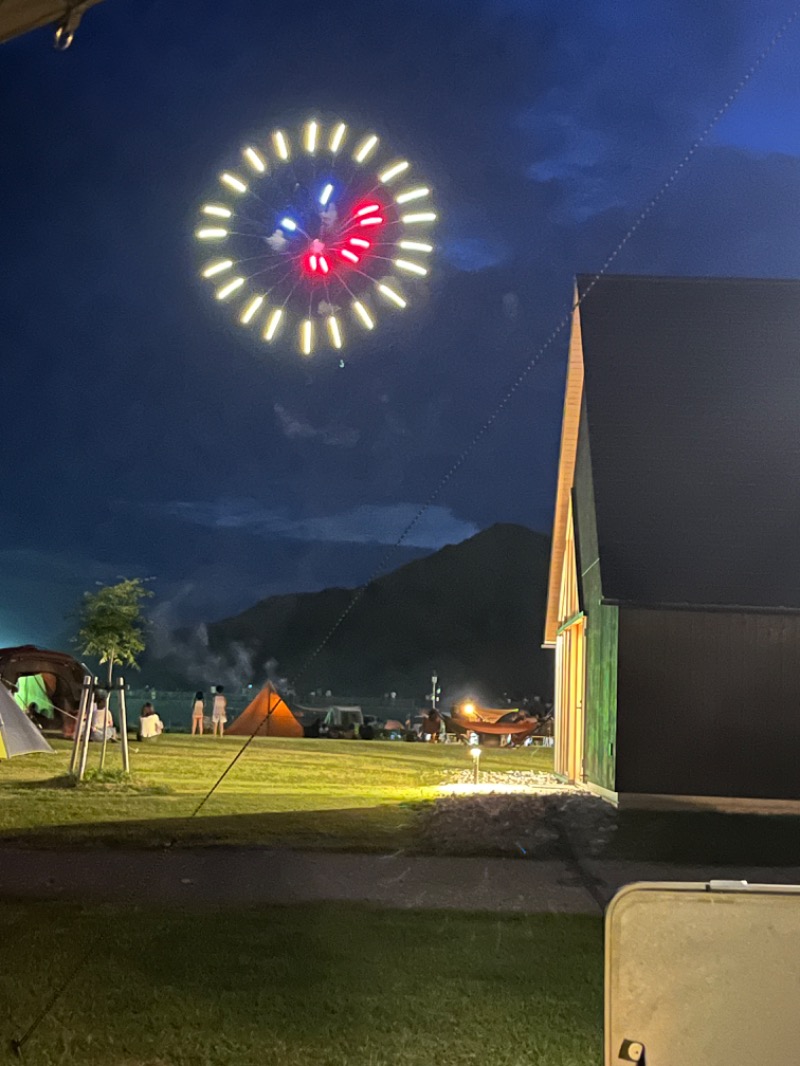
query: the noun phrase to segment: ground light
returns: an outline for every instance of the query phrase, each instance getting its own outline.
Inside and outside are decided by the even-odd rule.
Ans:
[[[471,748],[470,751],[473,761],[473,781],[475,785],[478,785],[480,780],[480,764],[481,748],[476,746]]]

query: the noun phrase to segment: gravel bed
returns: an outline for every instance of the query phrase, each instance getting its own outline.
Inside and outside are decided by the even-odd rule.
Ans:
[[[570,846],[580,854],[592,856],[601,853],[616,828],[616,813],[613,807],[594,795],[565,791],[542,794],[490,794],[440,797],[421,813],[420,830],[422,848],[441,854],[492,854],[534,859],[563,857]],[[510,775],[500,775],[507,784]]]
[[[481,770],[479,775],[481,784],[498,784],[520,786],[535,788],[558,788],[568,792],[568,787],[554,775],[540,772],[524,771],[495,772],[491,771],[485,772]],[[456,784],[465,784],[472,783],[474,778],[473,770],[468,769],[451,772],[447,777],[447,783]]]

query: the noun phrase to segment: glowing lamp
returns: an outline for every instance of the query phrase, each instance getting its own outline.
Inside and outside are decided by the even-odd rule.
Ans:
[[[477,786],[480,782],[480,761],[481,751],[480,747],[476,746],[470,749],[470,753],[473,760],[473,783]]]

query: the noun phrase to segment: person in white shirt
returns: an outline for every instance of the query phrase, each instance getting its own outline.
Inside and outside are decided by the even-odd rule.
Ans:
[[[162,733],[164,728],[163,723],[151,702],[146,702],[142,708],[140,715],[140,721],[138,737],[139,740],[149,739],[158,736]]]
[[[93,705],[91,719],[91,725],[90,740],[100,742],[105,738],[112,741],[116,740],[116,731],[111,713],[107,703],[106,695],[99,695]]]
[[[223,693],[223,686],[217,686],[213,700],[212,719],[212,735],[224,736],[224,726],[228,716],[226,712],[227,702]]]

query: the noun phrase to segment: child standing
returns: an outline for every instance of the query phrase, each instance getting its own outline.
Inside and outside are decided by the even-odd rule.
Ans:
[[[192,712],[192,719],[191,734],[195,736],[195,732],[202,736],[204,729],[204,697],[202,691],[198,691],[195,696]]]
[[[223,686],[216,686],[213,702],[212,719],[212,731],[213,735],[224,736],[224,726],[228,716],[226,712],[227,702],[223,692]]]

